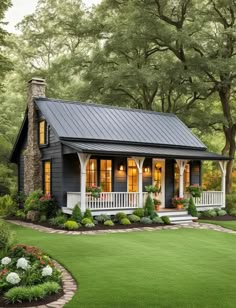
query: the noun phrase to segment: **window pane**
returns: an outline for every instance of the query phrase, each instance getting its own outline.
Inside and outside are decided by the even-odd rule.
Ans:
[[[135,161],[133,159],[129,159],[128,162],[128,188],[129,192],[137,192],[138,190],[138,176],[137,167]]]
[[[39,124],[39,144],[42,145],[46,144],[46,137],[45,139],[46,135],[45,129],[46,127],[46,123],[43,119],[43,121],[40,121]]]
[[[51,162],[49,161],[45,161],[44,164],[44,193],[47,194],[51,194]]]
[[[100,163],[100,183],[101,187],[104,192],[111,192],[112,190],[112,160],[101,160]]]
[[[86,187],[97,186],[97,160],[95,159],[90,159],[87,165],[86,170]]]

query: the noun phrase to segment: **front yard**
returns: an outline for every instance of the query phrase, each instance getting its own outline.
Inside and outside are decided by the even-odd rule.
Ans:
[[[134,308],[158,307],[162,308],[217,307],[228,308],[236,306],[236,256],[235,252],[236,236],[228,234],[206,230],[197,230],[187,229],[144,232],[139,232],[93,235],[70,235],[48,234],[12,225],[11,228],[17,232],[18,242],[37,246],[49,254],[67,268],[73,275],[79,284],[79,288],[73,300],[64,307],[97,308]]]

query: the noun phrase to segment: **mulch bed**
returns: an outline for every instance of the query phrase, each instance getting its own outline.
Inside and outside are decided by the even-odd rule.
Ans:
[[[118,223],[113,226],[105,226],[102,224],[98,224],[94,226],[96,227],[89,228],[82,226],[77,230],[75,231],[82,231],[80,232],[86,231],[86,232],[90,230],[93,231],[104,230],[108,230],[127,229],[135,228],[148,227],[156,227],[165,225],[163,224],[156,224],[158,223],[152,224],[146,224],[136,223],[132,223],[129,225],[122,225]],[[15,217],[8,217],[7,220],[17,220],[34,224],[34,225],[38,225],[49,228],[57,230],[63,230],[70,231],[58,226],[54,226],[46,222],[42,223],[37,222],[33,222]]]
[[[232,221],[236,220],[236,216],[225,215],[225,216],[208,217],[201,216],[200,219],[201,220],[206,220],[221,221]]]
[[[57,300],[64,295],[64,291],[62,290],[57,294],[56,294],[48,296],[41,300],[28,302],[20,303],[11,304],[7,304],[5,298],[4,300],[3,296],[0,296],[0,307],[6,307],[10,308],[17,307],[33,307],[37,306],[44,305],[48,304]]]

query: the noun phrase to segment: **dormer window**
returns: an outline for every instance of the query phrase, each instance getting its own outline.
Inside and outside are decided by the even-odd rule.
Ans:
[[[43,119],[39,121],[39,145],[46,145],[48,143],[47,136],[47,124],[45,120]]]

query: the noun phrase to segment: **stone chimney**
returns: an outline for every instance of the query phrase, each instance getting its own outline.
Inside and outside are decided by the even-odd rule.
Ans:
[[[38,136],[38,120],[37,111],[34,102],[34,98],[39,97],[45,97],[46,84],[44,79],[38,78],[32,78],[28,83],[28,96],[27,100],[28,116],[28,124],[27,143],[27,147],[25,151],[24,162],[24,191],[26,195],[37,189],[42,189],[42,168],[41,155],[39,147]]]

